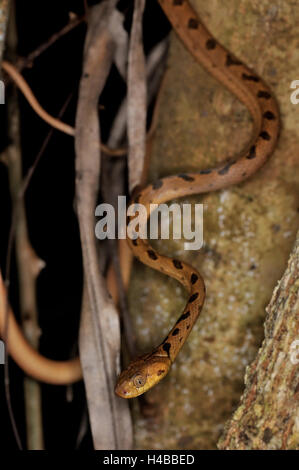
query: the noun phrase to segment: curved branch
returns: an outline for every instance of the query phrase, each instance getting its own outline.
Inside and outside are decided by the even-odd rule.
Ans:
[[[52,116],[42,107],[36,98],[31,89],[23,77],[18,70],[14,65],[7,61],[2,61],[2,68],[6,71],[23,94],[32,108],[37,114],[40,118],[56,129],[68,135],[73,136],[75,135],[75,129],[71,126]],[[127,148],[111,149],[104,144],[101,144],[101,148],[107,155],[112,156],[124,156],[127,152]]]
[[[9,308],[9,324],[7,342],[8,351],[18,365],[23,369],[25,373],[40,381],[51,384],[63,385],[75,382],[82,378],[82,373],[79,358],[67,361],[55,361],[46,358],[37,352],[28,342],[25,338],[13,315],[11,308]],[[4,323],[6,307],[6,291],[2,277],[0,272],[0,334],[3,335]]]

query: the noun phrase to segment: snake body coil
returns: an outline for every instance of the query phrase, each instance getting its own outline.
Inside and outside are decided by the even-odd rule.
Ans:
[[[277,104],[268,87],[255,73],[244,65],[214,39],[202,23],[196,13],[187,0],[159,0],[160,4],[178,35],[188,50],[199,63],[205,67],[207,71],[227,87],[248,109],[253,119],[253,132],[251,141],[242,154],[237,158],[221,164],[211,169],[206,169],[198,172],[166,177],[140,191],[133,201],[144,205],[147,209],[147,215],[150,216],[150,204],[161,204],[175,198],[214,191],[242,182],[254,174],[266,161],[272,153],[277,141],[279,130],[279,112]],[[189,291],[189,299],[182,314],[163,342],[150,353],[136,359],[119,375],[115,390],[116,394],[123,398],[132,398],[144,393],[159,382],[168,372],[172,363],[185,342],[201,311],[205,297],[205,286],[202,278],[196,270],[186,263],[160,255],[143,239],[132,240],[128,237],[128,242],[135,256],[147,265],[178,280]]]
[[[202,170],[197,173],[176,175],[161,179],[139,192],[133,200],[144,205],[147,209],[147,216],[150,216],[150,204],[160,204],[175,198],[218,190],[243,181],[253,175],[267,160],[275,148],[279,131],[280,123],[278,106],[267,85],[252,71],[244,65],[216,41],[202,23],[187,0],[159,0],[160,4],[186,48],[207,71],[222,83],[248,108],[253,120],[252,140],[239,157],[221,164],[214,168]],[[135,360],[119,376],[115,390],[118,395],[124,398],[130,398],[140,395],[156,384],[165,376],[187,338],[203,306],[205,295],[204,283],[199,273],[184,262],[168,258],[159,254],[144,239],[128,240],[134,255],[144,263],[176,279],[183,284],[189,293],[189,299],[184,311],[162,344],[149,353]],[[57,361],[49,360],[33,349],[23,335],[15,320],[10,308],[8,314],[9,323],[8,336],[9,352],[22,369],[35,379],[54,384],[67,384],[79,380],[82,376],[79,358],[69,361]],[[45,113],[35,100],[30,91],[18,77],[13,68],[4,62],[3,66],[22,90],[37,113],[53,126],[73,135],[73,130]],[[6,291],[0,272],[0,336],[5,333]]]

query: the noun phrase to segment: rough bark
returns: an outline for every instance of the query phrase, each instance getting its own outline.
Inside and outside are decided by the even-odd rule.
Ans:
[[[299,449],[299,306],[299,231],[295,245],[289,259],[288,266],[281,280],[275,289],[271,300],[267,308],[267,316],[265,324],[265,338],[256,358],[252,364],[248,367],[245,378],[246,387],[240,403],[227,427],[219,443],[219,449],[257,449],[262,450],[277,449]]]

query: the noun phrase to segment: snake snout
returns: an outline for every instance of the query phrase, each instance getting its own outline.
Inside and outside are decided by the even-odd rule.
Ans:
[[[115,389],[115,394],[120,397],[123,398],[127,398],[129,394],[129,391],[121,384],[116,384]]]

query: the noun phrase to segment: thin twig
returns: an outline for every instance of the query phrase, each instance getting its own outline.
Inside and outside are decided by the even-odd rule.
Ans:
[[[6,346],[5,351],[4,380],[5,390],[5,394],[9,416],[12,427],[13,432],[17,445],[20,450],[22,449],[22,444],[17,426],[14,415],[11,401],[10,390],[9,368],[8,359],[8,352]],[[0,3],[1,12],[0,19],[0,64],[2,61],[2,57],[3,53],[6,34],[6,30],[8,21],[8,17],[10,6],[9,0],[2,0]],[[6,299],[5,304],[5,316],[8,317],[9,306],[8,305],[8,299]],[[7,336],[8,323],[7,321],[4,330],[3,335],[4,343]],[[11,252],[12,248],[12,240],[9,240],[8,247],[8,251]],[[13,225],[13,219],[12,222]]]
[[[54,128],[51,128],[45,138],[38,153],[33,162],[32,166],[28,169],[27,173],[24,178],[23,183],[20,189],[19,196],[21,198],[23,198],[26,191],[30,183],[32,177],[45,151],[52,137],[54,132]],[[61,118],[64,114],[73,96],[73,91],[68,96],[66,100],[60,110],[57,118]]]
[[[3,332],[3,340],[8,345],[9,312],[9,291],[10,281],[11,261],[13,245],[14,245],[17,221],[18,204],[13,206],[11,227],[9,231],[7,251],[4,278],[4,283],[6,287],[6,299],[5,316]],[[12,409],[9,390],[10,378],[9,380],[8,359],[9,348],[6,346],[5,375],[5,386],[6,396],[10,417],[14,431],[15,437],[19,448],[22,449],[22,445],[17,428]],[[43,144],[41,149],[37,156],[33,165],[29,170],[24,180],[24,182],[19,191],[19,198],[23,199],[25,192],[28,187],[30,180],[37,165],[53,133],[53,129],[51,129]],[[61,116],[65,110],[70,99],[69,96],[67,101],[60,112]]]
[[[22,92],[35,112],[46,122],[53,127],[69,135],[74,136],[74,128],[62,122],[58,119],[52,116],[43,109],[37,100],[27,83],[19,72],[15,66],[7,61],[2,61],[2,67],[11,77],[15,83]]]
[[[8,410],[9,415],[12,426],[13,431],[18,448],[22,451],[23,447],[20,436],[15,419],[12,407],[10,393],[10,378],[9,374],[8,351],[8,339],[9,317],[9,304],[8,295],[6,295],[5,300],[5,316],[3,332],[3,340],[6,345],[5,352],[4,378],[5,388],[5,393]],[[7,253],[5,267],[5,279],[4,283],[6,287],[6,293],[9,289],[9,283],[11,267],[11,258],[13,246],[15,229],[16,223],[16,214],[17,213],[13,212],[11,226],[8,240]]]
[[[25,208],[23,199],[19,199],[18,193],[22,183],[21,162],[21,154],[19,136],[19,116],[17,110],[17,101],[16,96],[12,96],[8,104],[10,109],[14,108],[14,112],[10,114],[9,124],[10,131],[10,135],[12,142],[7,149],[10,189],[13,207],[13,211],[17,214],[15,226],[15,236],[16,242],[15,246],[19,280],[20,294],[20,308],[24,333],[27,339],[34,348],[38,348],[40,332],[37,321],[37,316],[36,293],[35,289],[37,276],[44,265],[43,261],[38,258],[31,245],[29,240]],[[41,450],[43,447],[43,439],[41,409],[41,398],[40,385],[32,380],[31,378],[25,377],[24,387],[26,414],[28,450]]]
[[[23,94],[34,111],[46,122],[51,126],[71,136],[75,135],[75,129],[71,126],[63,122],[58,118],[51,116],[40,104],[26,81],[19,71],[16,65],[14,65],[7,61],[2,61],[2,67],[13,80]],[[147,69],[147,75],[149,82],[148,102],[150,102],[155,92],[161,76],[160,69],[157,65],[164,58],[167,47],[167,40],[162,40],[151,52],[148,58]],[[125,130],[127,117],[127,99],[125,99],[122,104],[115,120],[110,139],[112,143],[115,141],[114,134],[119,133],[118,128],[120,128],[123,135]],[[107,156],[118,157],[124,156],[128,153],[128,148],[114,148],[113,144],[110,146],[101,143],[101,149]]]
[[[5,327],[5,318],[7,314],[9,324],[9,328],[6,332],[6,337],[8,352],[13,358],[17,365],[28,375],[42,382],[58,385],[64,385],[74,383],[82,378],[82,373],[79,360],[78,358],[62,361],[57,361],[49,359],[43,356],[30,345],[24,336],[21,329],[16,321],[12,310],[8,304],[7,290],[4,283],[0,271],[0,334],[3,338]]]
[[[146,147],[146,118],[147,100],[146,81],[145,60],[143,46],[142,21],[145,4],[145,0],[135,0],[135,4],[133,18],[133,22],[131,31],[129,53],[128,78],[128,131],[129,153],[128,161],[129,173],[129,188],[131,194],[133,189],[139,185],[141,181]]]
[[[20,71],[27,67],[32,67],[34,60],[47,50],[51,46],[58,40],[65,35],[81,24],[86,21],[85,15],[70,20],[68,24],[64,26],[61,30],[55,33],[46,41],[39,46],[26,57],[22,58],[19,58],[16,64],[17,69]]]
[[[10,279],[11,263],[12,251],[15,238],[16,226],[16,220],[17,214],[15,207],[12,212],[12,220],[9,232],[4,277],[4,285],[6,286],[4,316],[2,338],[7,345],[6,349],[5,372],[5,386],[8,408],[12,423],[13,429],[16,429],[15,437],[20,449],[22,447],[18,431],[17,430],[13,414],[9,392],[9,384],[8,357],[9,349],[8,334],[10,310],[9,307],[9,293]],[[22,189],[18,197],[23,198],[28,185],[34,171],[52,134],[52,129],[46,138],[38,155],[33,165],[29,170],[25,179]],[[68,104],[70,97],[68,99],[60,113],[62,114]],[[74,367],[71,362],[69,368]],[[12,312],[10,317],[13,319]],[[58,368],[60,363],[58,362]],[[74,368],[75,370],[75,363]]]
[[[10,76],[21,91],[29,103],[32,108],[38,115],[42,119],[54,128],[68,135],[73,136],[75,135],[75,129],[71,126],[52,116],[42,107],[36,98],[31,89],[25,80],[19,72],[15,66],[7,61],[2,61],[2,67]],[[113,150],[109,148],[104,144],[101,144],[101,148],[107,155],[116,157],[125,155],[127,153],[127,149],[121,148]]]
[[[36,280],[40,271],[44,267],[44,263],[36,254],[31,245],[29,238],[24,200],[19,198],[19,191],[22,184],[22,160],[20,134],[20,116],[16,90],[14,86],[11,90],[10,98],[7,103],[8,135],[11,143],[6,149],[10,191],[13,209],[17,215],[16,219],[15,248],[19,283],[21,319],[24,333],[27,339],[34,348],[38,349],[40,333],[38,322],[38,316],[36,292]],[[40,450],[44,448],[42,413],[41,392],[39,383],[26,376],[24,380],[24,395],[26,426],[27,448],[31,450]],[[7,36],[7,49],[11,57],[15,56],[17,47],[17,35],[15,13],[15,4],[13,3],[11,8]]]

